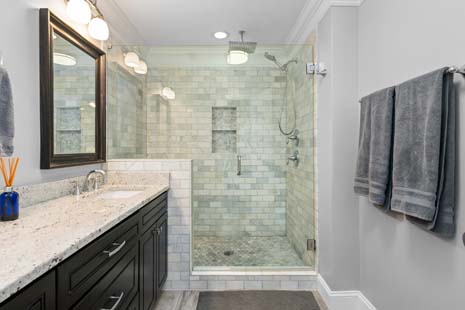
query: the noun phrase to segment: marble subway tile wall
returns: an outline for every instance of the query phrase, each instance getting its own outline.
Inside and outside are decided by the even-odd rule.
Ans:
[[[194,236],[286,236],[286,159],[285,137],[280,134],[277,126],[281,108],[284,83],[282,71],[272,67],[244,67],[240,68],[220,67],[191,67],[187,68],[151,67],[147,81],[147,157],[152,158],[193,158],[193,198]],[[160,89],[160,85],[172,87],[176,93],[176,100],[166,101],[152,90]],[[237,155],[242,155],[242,174],[237,176]]]
[[[287,147],[288,154],[292,154],[297,149],[299,153],[299,164],[297,168],[292,164],[289,165],[287,171],[287,208],[286,212],[287,228],[287,235],[290,242],[305,263],[311,266],[314,266],[315,255],[314,251],[307,251],[307,239],[314,239],[315,235],[314,184],[314,110],[313,77],[307,74],[301,68],[302,64],[312,62],[312,46],[300,46],[294,56],[298,59],[299,65],[290,66],[288,79],[289,83],[288,100],[288,110],[292,111],[291,105],[294,100],[297,113],[297,118],[296,127],[299,132],[299,141],[298,145],[291,141]],[[294,117],[288,114],[288,119],[292,118],[292,122]]]
[[[107,158],[146,158],[146,132],[146,106],[144,96],[145,78],[128,72],[127,69],[115,62],[109,60],[107,72]]]
[[[54,68],[55,114],[54,112],[55,126],[55,144],[54,148],[57,153],[86,153],[95,151],[95,108],[88,103],[95,103],[95,71],[93,67],[86,65],[78,65],[71,67],[56,65]]]

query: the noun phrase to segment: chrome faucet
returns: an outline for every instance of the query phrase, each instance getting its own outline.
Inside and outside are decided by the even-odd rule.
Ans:
[[[293,155],[289,156],[287,160],[287,165],[289,165],[290,161],[293,161],[294,162],[294,166],[297,167],[299,162],[299,158],[298,156],[299,154],[297,150],[296,150]]]
[[[298,146],[299,144],[299,140],[298,136],[299,132],[297,129],[292,133],[293,134],[287,137],[287,142],[285,143],[289,144],[291,140],[292,141],[295,141],[295,146]]]
[[[99,190],[98,189],[98,180],[96,175],[100,175],[102,178],[102,185],[106,184],[105,183],[105,175],[106,175],[105,171],[97,169],[98,170],[92,170],[87,174],[86,178],[85,187],[87,190],[87,191],[91,191],[90,183],[92,179],[94,180],[93,189],[95,191]]]

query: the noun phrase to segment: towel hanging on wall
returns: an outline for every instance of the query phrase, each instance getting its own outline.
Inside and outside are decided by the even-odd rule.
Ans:
[[[453,76],[446,67],[432,72],[400,84],[396,89],[395,118],[393,156],[393,188],[391,206],[392,210],[406,214],[414,222],[427,229],[445,236],[453,236],[455,232],[454,216],[455,198],[455,107],[453,92]]]
[[[13,143],[14,135],[14,111],[12,93],[10,81],[8,74],[5,68],[0,65],[0,156],[12,156],[14,149]]]
[[[390,194],[391,186],[391,159],[392,149],[393,127],[395,87],[391,87],[376,92],[361,99],[360,102],[360,122],[359,145],[354,186],[354,190],[357,194],[368,197],[369,201],[376,205],[383,205],[385,209],[389,209]]]

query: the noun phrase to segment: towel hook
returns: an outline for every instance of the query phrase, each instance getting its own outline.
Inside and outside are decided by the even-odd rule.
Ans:
[[[0,50],[0,67],[3,67],[4,65],[4,55],[2,50]]]

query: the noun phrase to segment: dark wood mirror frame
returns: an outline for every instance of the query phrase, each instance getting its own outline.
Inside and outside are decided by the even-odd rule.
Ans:
[[[106,110],[106,53],[97,47],[56,16],[48,9],[40,9],[40,111],[41,133],[41,169],[48,169],[73,166],[101,163],[105,162],[106,156],[106,122],[105,118]],[[54,154],[54,91],[53,87],[54,83],[53,68],[53,32],[57,33],[71,43],[95,59],[95,75],[96,87],[95,92],[96,96],[95,101],[96,106],[95,121],[95,153]]]

